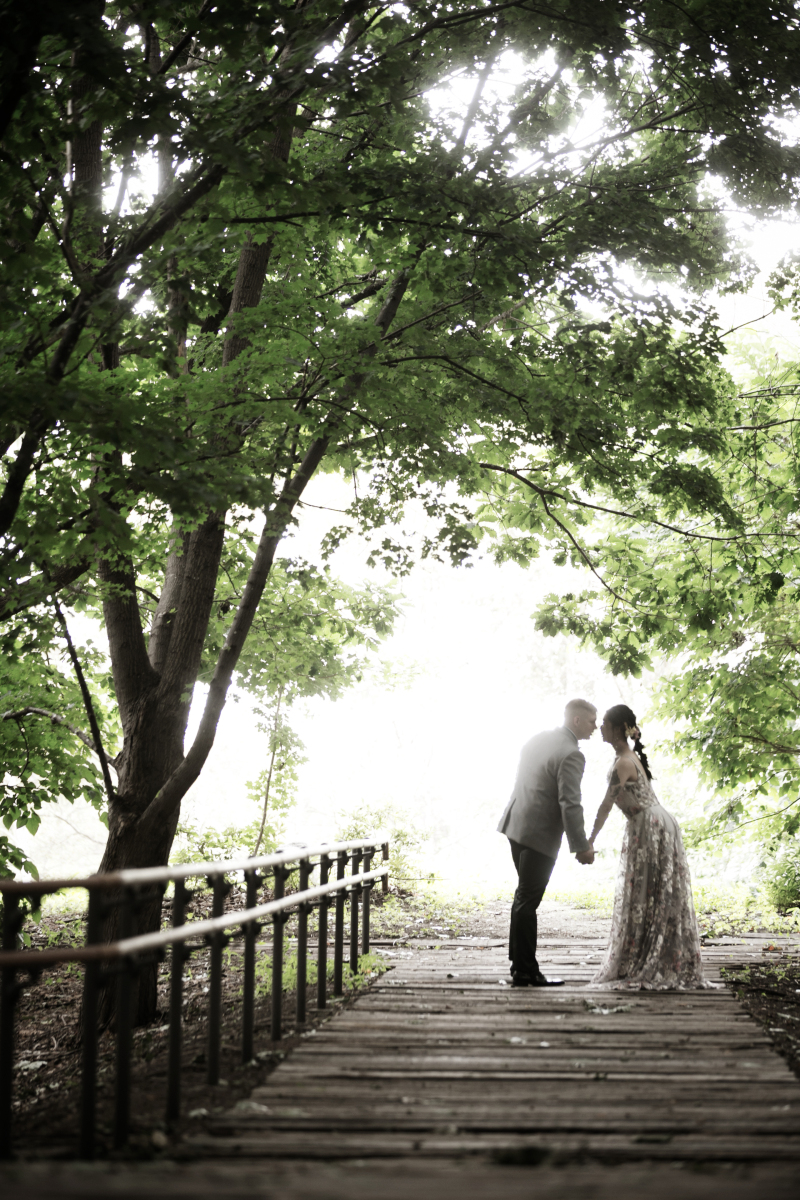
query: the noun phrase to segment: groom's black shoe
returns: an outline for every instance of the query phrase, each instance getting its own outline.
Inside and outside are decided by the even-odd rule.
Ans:
[[[524,975],[512,973],[512,987],[550,987],[563,986],[564,982],[562,979],[548,979],[540,971],[534,975]]]

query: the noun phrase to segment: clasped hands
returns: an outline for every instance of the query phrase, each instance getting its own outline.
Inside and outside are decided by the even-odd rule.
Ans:
[[[577,861],[582,864],[591,865],[594,860],[595,854],[593,845],[590,844],[589,848],[585,851],[577,852],[575,856]]]

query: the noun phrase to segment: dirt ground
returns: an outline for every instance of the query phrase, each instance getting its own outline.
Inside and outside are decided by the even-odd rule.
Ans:
[[[787,1061],[796,1075],[800,1078],[800,960],[794,957],[783,956],[777,960],[742,968],[731,967],[723,972],[723,976],[752,1017],[761,1025],[772,1040],[774,1047]]]
[[[548,900],[546,896],[538,911],[538,930],[540,938],[558,938],[607,937],[610,930],[610,918],[597,915],[593,910]],[[461,933],[504,940],[508,938],[510,902],[506,900],[495,900],[472,908],[459,927]]]

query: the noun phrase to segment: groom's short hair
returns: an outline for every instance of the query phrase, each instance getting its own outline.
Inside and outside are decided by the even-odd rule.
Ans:
[[[588,712],[596,715],[597,709],[595,705],[583,699],[578,698],[568,701],[565,707],[564,714],[565,723],[567,723],[572,716],[579,712]]]

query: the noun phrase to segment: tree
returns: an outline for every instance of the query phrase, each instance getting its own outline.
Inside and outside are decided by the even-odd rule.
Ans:
[[[628,519],[607,522],[584,547],[585,555],[598,565],[602,583],[578,595],[547,598],[536,623],[547,632],[570,631],[605,657],[615,673],[637,674],[656,665],[661,675],[655,710],[674,724],[673,748],[716,791],[716,799],[687,829],[693,841],[729,839],[744,834],[759,842],[766,860],[785,850],[797,856],[797,834],[800,829],[800,744],[797,733],[800,717],[800,617],[797,606],[800,566],[797,508],[799,364],[779,362],[772,346],[740,344],[734,368],[744,387],[731,412],[723,452],[713,461],[718,483],[738,518],[727,525],[700,520],[683,528],[638,528]]]
[[[268,582],[237,676],[238,691],[246,695],[265,732],[272,725],[284,749],[274,780],[285,808],[291,801],[292,764],[300,759],[302,748],[287,719],[297,701],[314,695],[334,699],[360,679],[398,616],[397,595],[373,584],[357,590],[341,583],[330,574],[300,560],[287,558],[276,564]],[[0,670],[0,751],[5,771],[0,798],[0,811],[6,828],[38,829],[42,804],[62,798],[88,800],[106,821],[108,798],[91,733],[86,730],[85,702],[65,645],[65,629],[48,614],[31,610],[11,626],[2,640],[2,666]],[[89,688],[103,746],[117,745],[121,738],[108,657],[90,640],[76,648],[76,655]],[[198,680],[201,686],[211,674],[224,636],[225,616],[245,585],[248,561],[244,542],[237,557],[230,542],[217,592],[217,606],[209,624]],[[5,836],[0,843],[0,875],[37,867]],[[141,613],[149,625],[156,601],[144,587]],[[110,774],[117,774],[116,756],[108,754]]]
[[[3,357],[5,481],[0,507],[4,575],[0,612],[13,623],[55,597],[102,611],[109,639],[115,704],[122,733],[103,869],[166,862],[185,793],[202,770],[285,533],[300,519],[307,485],[321,471],[341,471],[371,480],[350,511],[362,528],[379,532],[413,496],[440,524],[420,551],[464,561],[495,525],[519,531],[497,549],[524,560],[570,529],[575,501],[600,489],[654,510],[667,482],[676,507],[725,509],[695,458],[718,438],[720,347],[712,315],[694,298],[712,280],[742,286],[748,269],[729,248],[719,207],[703,186],[710,169],[761,211],[795,198],[795,153],[769,121],[795,103],[800,67],[793,6],[725,1],[690,13],[670,3],[452,3],[272,2],[102,4],[72,7],[4,8],[12,35],[3,54]],[[215,654],[200,731],[187,749],[183,741],[192,692],[212,646]],[[473,84],[465,110],[431,105],[431,89],[465,75]],[[387,532],[373,553],[402,569],[411,550]],[[226,562],[233,555],[247,571],[242,589],[226,594]],[[514,54],[518,81],[498,98],[495,75]],[[159,183],[152,199],[136,184],[155,162]],[[683,286],[680,300],[658,284],[667,278]],[[656,283],[641,288],[632,267]]]
[[[80,796],[104,812],[106,795],[91,736],[86,730],[86,716],[80,687],[66,656],[62,656],[61,630],[51,611],[26,613],[26,618],[2,633],[0,667],[0,753],[3,765],[3,778],[0,782],[0,811],[5,829],[24,828],[34,835],[40,825],[42,804],[63,797],[73,803]],[[103,682],[107,672],[102,654],[90,643],[82,648],[83,664],[94,694],[93,710],[108,743],[114,732],[112,697]],[[38,878],[37,866],[5,834],[0,839],[0,878],[24,869]]]

